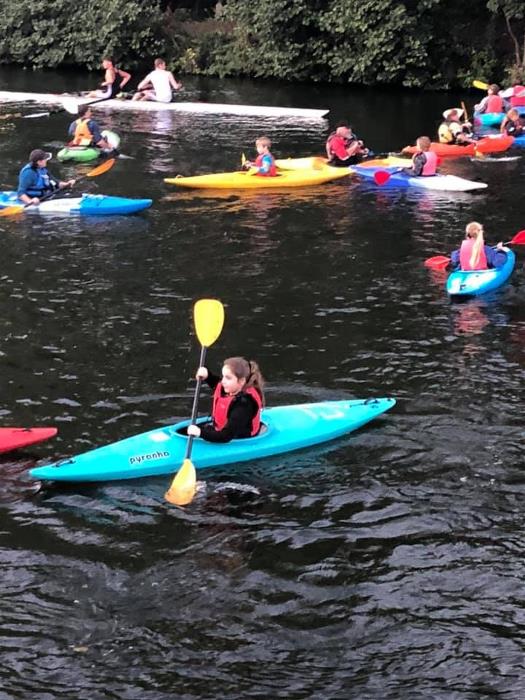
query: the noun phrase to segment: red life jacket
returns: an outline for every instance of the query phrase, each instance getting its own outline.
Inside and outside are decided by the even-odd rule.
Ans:
[[[490,95],[487,100],[486,111],[488,113],[499,113],[504,111],[504,106],[503,99],[498,95]]]
[[[461,243],[460,252],[460,264],[461,270],[467,271],[472,270],[483,270],[488,269],[487,259],[485,254],[484,247],[481,249],[478,263],[475,267],[471,267],[470,260],[474,243],[474,239],[466,239]]]
[[[272,162],[271,163],[270,170],[266,173],[260,172],[256,175],[269,177],[273,177],[277,175],[277,171],[274,160],[273,156],[269,153],[263,154],[258,155],[255,161],[255,165],[258,169],[263,166],[263,158],[269,156]]]
[[[437,154],[433,151],[428,150],[424,152],[426,160],[421,175],[424,176],[432,176],[436,174],[438,163],[438,159]]]
[[[220,381],[214,389],[212,415],[213,422],[216,430],[222,430],[225,426],[227,422],[229,408],[237,396],[223,395],[223,388]],[[258,409],[252,420],[252,427],[250,435],[253,436],[257,435],[260,429],[260,420],[262,405],[262,400],[258,391],[253,387],[249,387],[243,390],[246,394],[250,395],[256,402]]]
[[[525,90],[525,86],[518,85],[513,87],[513,94],[510,99],[510,103],[511,107],[521,106],[525,106],[525,96],[521,97],[516,97],[517,93],[524,92]]]

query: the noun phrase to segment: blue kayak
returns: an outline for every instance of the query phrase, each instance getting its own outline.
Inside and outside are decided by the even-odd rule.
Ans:
[[[386,165],[374,165],[380,161],[369,161],[370,164],[352,165],[351,170],[355,173],[364,178],[373,181],[376,173],[381,172],[385,172],[390,175],[389,179],[381,186],[392,188],[413,188],[437,191],[469,191],[487,188],[487,184],[481,182],[473,181],[453,175],[445,175],[437,174],[432,176],[422,177],[413,176],[401,171],[400,167],[395,167],[388,165],[389,159],[385,159]],[[406,167],[410,166],[409,160]]]
[[[110,215],[121,215],[137,213],[153,205],[151,199],[133,199],[113,196],[84,194],[80,197],[69,197],[55,198],[44,201],[39,204],[25,208],[24,212],[36,212],[41,213],[95,215],[103,216]],[[0,192],[0,209],[10,206],[21,204],[16,192],[12,191]]]
[[[456,271],[451,273],[448,277],[446,283],[446,290],[449,295],[453,297],[464,296],[477,296],[497,289],[503,285],[508,280],[511,275],[515,265],[515,253],[506,247],[507,256],[506,261],[502,267],[476,271]]]
[[[486,127],[496,127],[500,126],[504,118],[505,114],[504,112],[488,112],[482,113],[474,112],[474,125],[476,126],[480,125]]]
[[[275,407],[262,410],[262,431],[256,436],[220,444],[205,441],[199,438],[194,440],[191,458],[197,468],[206,468],[268,457],[319,444],[342,436],[361,427],[394,406],[396,401],[391,398],[335,401]],[[75,482],[119,480],[173,474],[181,465],[185,454],[188,438],[179,431],[190,423],[186,420],[171,426],[154,429],[146,432],[56,463],[31,469],[29,474],[35,479],[42,480]],[[209,418],[200,418],[198,423],[206,422]]]

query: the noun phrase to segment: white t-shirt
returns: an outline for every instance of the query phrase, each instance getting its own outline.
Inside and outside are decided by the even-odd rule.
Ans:
[[[143,82],[150,81],[153,86],[155,92],[156,100],[157,101],[166,103],[171,102],[172,96],[172,87],[169,81],[170,73],[169,71],[161,69],[154,69],[144,80]]]

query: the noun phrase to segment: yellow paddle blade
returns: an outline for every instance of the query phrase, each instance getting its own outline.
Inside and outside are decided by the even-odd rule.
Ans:
[[[181,467],[175,476],[168,490],[165,494],[165,499],[172,504],[182,506],[191,503],[196,491],[196,471],[194,466],[190,459],[185,459]]]
[[[204,347],[210,347],[218,338],[222,330],[224,322],[224,308],[221,302],[216,299],[199,299],[194,306],[194,321],[196,333],[200,343]]]
[[[479,89],[484,90],[488,90],[489,86],[489,84],[479,80],[473,80],[472,82],[473,86]]]
[[[4,208],[0,210],[0,217],[8,216],[22,213],[24,211],[25,205],[22,204],[20,205],[15,204]]]

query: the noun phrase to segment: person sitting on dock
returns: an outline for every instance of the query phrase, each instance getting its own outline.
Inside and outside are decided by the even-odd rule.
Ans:
[[[503,99],[499,93],[500,91],[498,84],[490,84],[488,87],[486,96],[479,103],[474,106],[475,111],[480,114],[485,113],[499,113],[503,112],[505,108]]]
[[[461,124],[459,120],[463,114],[463,109],[459,108],[451,108],[443,111],[443,116],[444,120],[438,129],[439,142],[444,144],[467,145],[474,142],[474,138],[471,129],[471,125],[467,120]]]
[[[506,260],[507,255],[502,242],[499,242],[496,247],[487,246],[484,241],[483,231],[483,227],[480,223],[473,221],[466,225],[466,234],[460,248],[452,252],[450,264],[452,270],[460,270],[468,271],[502,267]]]
[[[416,141],[417,150],[412,159],[412,167],[402,169],[406,175],[414,177],[422,177],[433,176],[437,173],[438,158],[435,152],[430,150],[431,146],[431,139],[427,136],[419,136]]]
[[[172,90],[177,91],[183,86],[177,81],[171,72],[166,69],[166,64],[164,60],[160,58],[156,58],[154,62],[155,69],[151,72],[141,81],[137,87],[137,91],[132,99],[135,100],[146,100],[167,103],[172,102]]]
[[[364,143],[354,135],[350,126],[345,122],[340,122],[337,126],[335,131],[330,134],[326,142],[326,151],[329,165],[337,167],[344,167],[361,162],[369,153],[368,149],[364,147]]]
[[[102,61],[102,66],[105,71],[104,79],[101,85],[101,89],[89,92],[87,97],[97,97],[103,99],[108,99],[115,98],[121,91],[124,86],[128,83],[131,78],[131,74],[115,66],[113,58],[109,57],[104,57]]]
[[[264,380],[257,363],[253,360],[249,361],[242,357],[233,357],[225,360],[222,369],[222,377],[213,374],[205,367],[200,367],[197,372],[197,379],[205,380],[213,391],[212,423],[199,426],[193,424],[188,426],[187,434],[194,437],[200,437],[207,441],[221,443],[228,442],[233,439],[245,438],[258,435],[261,424],[261,411],[264,404],[264,396],[263,392]]]
[[[20,170],[17,194],[19,199],[26,204],[38,204],[42,198],[58,189],[62,189],[68,187],[72,187],[75,183],[74,179],[66,181],[57,181],[50,174],[47,169],[47,162],[52,158],[52,154],[41,149],[35,149],[30,153],[29,162]]]
[[[258,155],[255,161],[246,161],[243,166],[244,169],[255,169],[254,175],[259,176],[274,177],[277,175],[277,171],[274,158],[270,151],[271,146],[272,144],[270,139],[266,136],[261,136],[255,140],[255,145]]]
[[[112,146],[102,135],[99,125],[92,117],[92,110],[89,104],[83,104],[78,107],[78,118],[71,123],[69,127],[68,134],[71,138],[68,146],[95,146],[99,148],[106,154],[114,151]]]
[[[515,137],[525,134],[525,118],[521,116],[516,108],[511,108],[506,114],[500,128],[500,132],[503,134]]]

